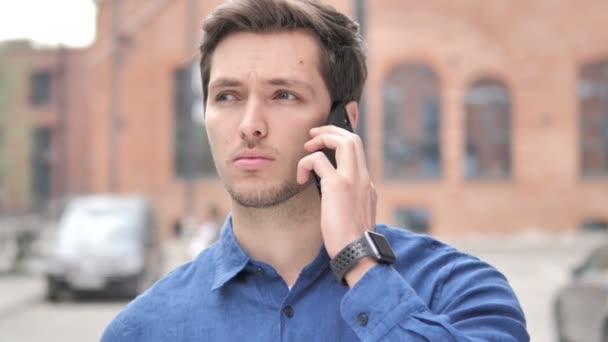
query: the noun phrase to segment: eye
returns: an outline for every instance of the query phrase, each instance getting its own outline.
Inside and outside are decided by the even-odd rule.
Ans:
[[[232,94],[228,93],[220,93],[215,97],[215,101],[220,102],[232,101],[236,100],[236,96]]]
[[[283,100],[296,100],[299,98],[293,94],[289,92],[285,91],[278,91],[276,95],[275,96],[276,99]]]

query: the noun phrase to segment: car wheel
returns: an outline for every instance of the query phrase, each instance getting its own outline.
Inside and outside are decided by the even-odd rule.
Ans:
[[[57,292],[57,302],[70,302],[75,301],[76,297],[74,292],[68,288],[63,287],[65,288],[60,288]]]
[[[130,298],[134,298],[136,297],[142,292],[141,289],[143,281],[143,276],[142,274],[138,274],[131,279],[130,280],[126,287],[126,293],[125,291],[126,296]]]
[[[52,302],[56,302],[58,298],[57,295],[57,285],[54,281],[50,280],[47,280],[46,298],[47,300]]]
[[[72,290],[65,286],[62,286],[56,282],[52,280],[47,280],[47,292],[46,297],[48,301],[55,302],[70,302],[76,300],[75,294]]]

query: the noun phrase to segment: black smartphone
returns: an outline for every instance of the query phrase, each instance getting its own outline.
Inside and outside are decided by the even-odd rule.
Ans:
[[[337,127],[345,129],[350,132],[354,132],[353,131],[352,125],[346,111],[345,105],[341,102],[337,102],[333,104],[327,120],[326,125],[333,125]],[[321,151],[324,153],[335,169],[337,166],[335,155],[335,150],[327,148],[323,148]],[[321,194],[321,189],[320,178],[313,170],[313,176],[320,196]]]

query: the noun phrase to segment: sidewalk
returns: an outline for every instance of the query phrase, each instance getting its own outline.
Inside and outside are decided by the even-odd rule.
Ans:
[[[40,275],[24,274],[11,274],[9,275],[0,275],[0,320],[30,306],[30,305],[41,301],[44,295],[45,287],[44,280]]]

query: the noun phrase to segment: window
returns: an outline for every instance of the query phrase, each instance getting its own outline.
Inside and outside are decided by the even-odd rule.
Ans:
[[[603,244],[593,249],[582,263],[574,268],[573,273],[576,276],[581,276],[588,273],[592,273],[597,272],[604,271],[608,270],[608,245]]]
[[[385,82],[383,90],[384,114],[384,177],[388,179],[414,179],[439,178],[441,171],[440,138],[440,111],[441,113],[439,82],[433,70],[425,64],[405,64],[397,66]]]
[[[428,233],[430,225],[430,215],[428,209],[422,208],[397,208],[394,213],[395,218],[395,222],[398,227],[402,228],[418,233]]]
[[[500,179],[509,177],[511,170],[511,157],[510,146],[511,126],[510,122],[511,112],[511,103],[509,91],[500,80],[489,78],[483,78],[474,82],[468,90],[464,101],[466,117],[466,133],[464,173],[467,178],[488,179]]]
[[[203,176],[215,176],[216,172],[204,124],[204,110],[202,94],[202,88],[198,64],[195,63],[176,70],[174,76],[174,172],[179,178],[190,179]]]
[[[48,128],[39,128],[34,131],[32,147],[33,148],[31,164],[33,177],[32,188],[32,192],[35,208],[41,208],[50,199],[51,191],[51,167],[52,163],[51,156],[51,130]]]
[[[37,71],[32,73],[30,77],[30,104],[35,106],[39,106],[48,104],[51,100],[51,96],[52,76],[50,71],[43,70],[45,71]]]
[[[608,220],[606,220],[599,218],[591,218],[585,220],[580,224],[579,228],[581,231],[588,232],[608,232]]]
[[[584,65],[579,69],[579,82],[578,91],[580,114],[580,169],[583,177],[604,177],[608,176],[608,60]]]

